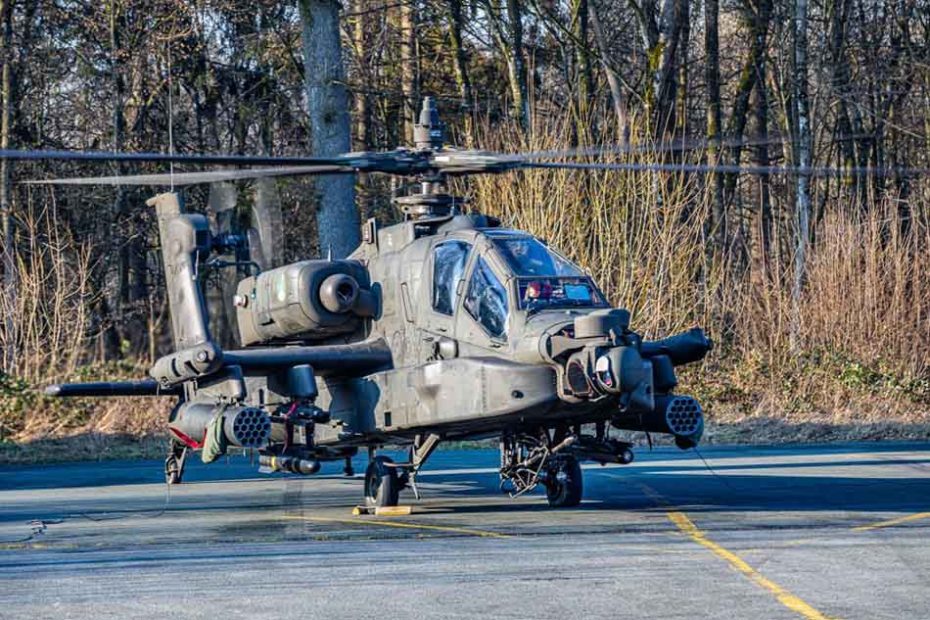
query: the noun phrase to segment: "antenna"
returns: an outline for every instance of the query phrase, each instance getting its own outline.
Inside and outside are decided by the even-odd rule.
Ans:
[[[426,96],[423,100],[422,106],[418,123],[415,124],[413,132],[414,144],[417,149],[422,150],[440,150],[443,146],[445,135],[445,125],[441,122],[434,98]]]

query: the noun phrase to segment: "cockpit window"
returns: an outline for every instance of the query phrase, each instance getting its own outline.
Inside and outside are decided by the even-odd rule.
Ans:
[[[437,245],[434,249],[432,306],[434,310],[445,315],[452,315],[457,301],[457,293],[458,285],[463,276],[470,249],[470,244],[460,241],[447,241]]]
[[[464,302],[464,306],[468,313],[480,323],[490,335],[499,338],[506,339],[507,325],[507,319],[509,308],[506,291],[504,287],[484,260],[479,258],[469,282],[468,288]]]
[[[589,277],[563,277],[545,278],[523,277],[517,279],[518,295],[521,309],[527,309],[531,311],[573,307],[598,307],[605,306],[606,302]]]
[[[501,236],[494,239],[494,243],[506,260],[516,276],[555,277],[581,277],[585,275],[582,270],[557,253],[551,250],[537,239],[530,236]]]

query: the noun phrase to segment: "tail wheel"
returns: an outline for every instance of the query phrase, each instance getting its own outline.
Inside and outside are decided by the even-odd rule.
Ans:
[[[546,483],[547,499],[550,507],[559,508],[577,506],[581,501],[583,493],[583,476],[580,463],[573,455],[560,458],[552,464]]]
[[[399,498],[399,493],[403,485],[391,459],[384,456],[377,456],[368,465],[365,476],[365,498],[367,506],[380,507],[397,506]]]
[[[164,468],[166,483],[170,485],[180,484],[182,480],[186,459],[188,452],[188,448],[172,440],[169,447],[169,452],[166,458]]]
[[[176,460],[173,456],[169,456],[166,460],[165,467],[165,477],[166,483],[170,485],[179,484],[182,478],[180,469]]]

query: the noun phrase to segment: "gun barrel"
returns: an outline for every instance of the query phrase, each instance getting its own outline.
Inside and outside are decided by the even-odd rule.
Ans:
[[[713,343],[700,328],[694,328],[687,331],[662,339],[654,341],[642,341],[640,349],[642,356],[647,358],[662,355],[668,355],[673,365],[677,366],[699,361],[713,348]]]
[[[178,396],[181,392],[175,388],[160,387],[156,381],[148,379],[114,382],[101,382],[67,383],[50,385],[45,388],[44,393],[48,396],[61,398],[70,397],[108,397],[131,396]]]

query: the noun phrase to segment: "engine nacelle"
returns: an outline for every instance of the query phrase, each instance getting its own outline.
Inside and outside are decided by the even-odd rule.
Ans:
[[[371,290],[369,274],[363,265],[356,261],[344,260],[309,260],[291,264],[244,279],[239,284],[235,301],[240,338],[242,346],[277,340],[322,340],[330,337],[349,334],[359,329],[363,318],[374,316],[377,311],[377,299]]]

